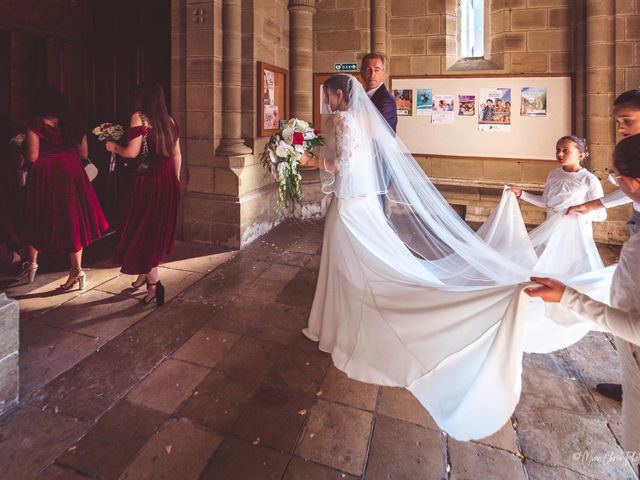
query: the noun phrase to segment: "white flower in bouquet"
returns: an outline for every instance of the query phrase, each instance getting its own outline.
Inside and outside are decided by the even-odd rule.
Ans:
[[[117,124],[107,123],[103,123],[93,129],[92,133],[97,136],[100,141],[110,140],[115,141],[119,140],[124,134],[124,130],[122,126]]]
[[[282,132],[282,136],[283,140],[289,144],[291,144],[294,131],[293,128],[287,127],[285,124],[285,127]]]
[[[99,141],[107,141],[105,140],[115,141],[119,140],[124,134],[124,129],[121,125],[109,123],[103,123],[93,129],[92,133],[97,136]],[[109,176],[113,173],[115,169],[115,153],[111,152],[110,160],[109,165]]]
[[[318,131],[314,129],[306,122],[296,118],[292,118],[282,126],[282,131],[271,136],[262,155],[262,165],[274,178],[278,185],[278,208],[284,208],[295,215],[302,198],[302,179],[300,163],[301,156],[305,153],[313,154],[313,150],[317,147],[324,144],[324,139],[320,136]]]
[[[14,137],[10,139],[9,144],[11,144],[15,145],[19,147],[23,144],[26,138],[26,134],[19,134]]]

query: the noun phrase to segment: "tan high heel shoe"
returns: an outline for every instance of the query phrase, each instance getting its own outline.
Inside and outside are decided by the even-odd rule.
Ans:
[[[79,284],[79,290],[84,290],[86,285],[86,276],[85,271],[81,269],[74,270],[76,271],[71,270],[68,277],[67,281],[63,284],[59,286],[59,289],[66,291],[70,289],[77,283]]]
[[[28,275],[29,283],[34,283],[38,267],[38,264],[34,262],[22,262],[22,270],[20,274],[20,278]]]

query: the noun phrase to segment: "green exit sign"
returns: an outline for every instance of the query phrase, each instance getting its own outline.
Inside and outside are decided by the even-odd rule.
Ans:
[[[334,70],[339,71],[357,71],[358,69],[358,64],[356,63],[338,63],[334,64]]]

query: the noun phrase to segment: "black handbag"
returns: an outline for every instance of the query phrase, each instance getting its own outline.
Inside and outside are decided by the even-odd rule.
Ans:
[[[136,158],[136,167],[135,171],[137,175],[141,176],[146,175],[148,171],[151,163],[148,152],[147,137],[147,130],[145,122],[145,117],[143,113],[139,112],[142,121],[142,125],[144,128],[141,150],[139,154]]]

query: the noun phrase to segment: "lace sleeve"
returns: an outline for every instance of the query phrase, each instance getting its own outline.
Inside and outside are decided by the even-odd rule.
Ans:
[[[342,111],[335,115],[334,123],[335,145],[335,170],[344,174],[351,170],[352,164],[351,159],[356,146],[356,142],[353,125],[348,116]]]

